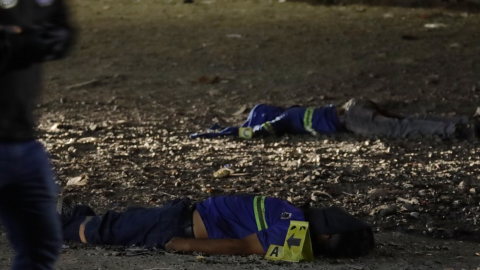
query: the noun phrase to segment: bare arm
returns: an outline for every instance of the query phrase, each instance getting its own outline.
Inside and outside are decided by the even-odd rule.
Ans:
[[[188,252],[198,252],[208,254],[231,255],[248,255],[257,254],[261,255],[266,254],[256,234],[252,234],[242,239],[210,239],[188,238],[174,238],[166,244],[165,249],[170,250]]]

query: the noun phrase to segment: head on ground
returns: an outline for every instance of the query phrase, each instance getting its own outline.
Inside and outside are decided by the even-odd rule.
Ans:
[[[305,210],[305,217],[310,225],[312,244],[315,255],[321,255],[331,257],[354,257],[367,255],[373,250],[375,243],[373,233],[370,225],[356,218],[348,213],[344,210],[338,207],[330,207],[321,209],[316,208]]]

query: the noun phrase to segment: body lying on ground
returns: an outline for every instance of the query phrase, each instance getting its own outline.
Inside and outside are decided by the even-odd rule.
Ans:
[[[468,117],[404,117],[391,114],[379,108],[377,104],[369,100],[357,99],[352,99],[337,108],[332,105],[321,107],[306,107],[294,106],[287,109],[265,104],[258,104],[252,109],[246,122],[239,127],[229,127],[217,132],[191,134],[189,138],[211,138],[227,136],[242,137],[240,133],[241,128],[251,128],[253,137],[274,134],[278,135],[287,134],[332,134],[340,132],[350,132],[361,135],[373,135],[403,138],[410,136],[429,136],[433,135],[445,138],[456,138],[470,140],[476,139],[480,134],[480,127],[478,119],[473,119],[469,121]]]
[[[62,216],[64,240],[100,245],[141,246],[186,252],[198,252],[209,254],[246,255],[266,253],[270,245],[279,245],[283,246],[291,220],[308,221],[314,254],[330,256],[366,256],[374,247],[374,239],[371,226],[351,215],[339,207],[301,209],[282,199],[250,195],[212,197],[195,205],[187,198],[173,200],[160,207],[150,208],[130,208],[123,212],[108,211],[102,216],[97,216],[89,206],[77,205],[72,208],[67,200],[59,201],[59,212]]]

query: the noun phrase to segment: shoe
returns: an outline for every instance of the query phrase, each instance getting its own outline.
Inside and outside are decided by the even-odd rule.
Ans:
[[[64,223],[70,219],[72,217],[73,213],[73,200],[71,196],[63,196],[58,199],[56,209],[57,213],[61,216],[62,223]]]
[[[473,122],[474,134],[477,139],[480,138],[480,116],[476,116],[475,118],[474,116]]]
[[[473,141],[480,137],[480,121],[470,121],[467,123],[461,123],[456,125],[455,132],[455,136],[456,138],[465,140],[469,141]]]
[[[480,107],[477,107],[476,111],[473,116],[475,118],[476,117],[480,117]]]

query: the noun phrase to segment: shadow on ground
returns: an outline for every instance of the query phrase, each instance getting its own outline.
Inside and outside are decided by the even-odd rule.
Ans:
[[[452,10],[475,12],[480,12],[480,1],[474,0],[286,0],[292,2],[302,2],[314,5],[356,5],[379,6],[403,7],[416,8],[444,8]]]

